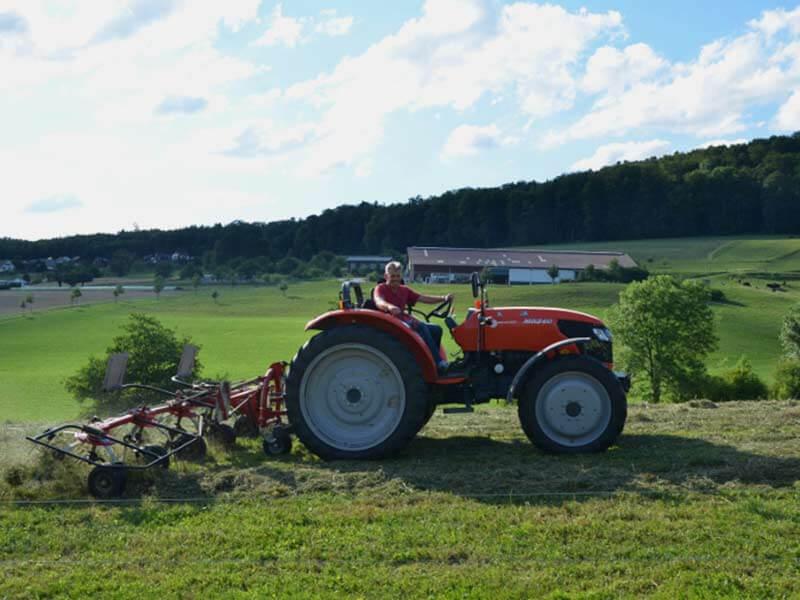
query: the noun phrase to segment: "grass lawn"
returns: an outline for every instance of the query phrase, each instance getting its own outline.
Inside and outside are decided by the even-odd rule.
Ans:
[[[0,319],[0,419],[15,421],[59,421],[76,417],[80,409],[63,388],[63,381],[85,363],[89,354],[102,355],[130,311],[147,311],[202,346],[200,357],[207,377],[248,378],[263,371],[270,362],[290,359],[310,334],[302,329],[310,318],[334,307],[339,283],[331,280],[293,284],[284,296],[276,287],[221,287],[217,304],[210,298],[211,288],[177,293],[160,298],[72,307],[68,309],[36,312],[29,316]],[[721,348],[710,357],[711,370],[731,367],[742,354],[749,356],[759,376],[770,381],[779,352],[778,334],[782,317],[793,303],[800,300],[800,283],[790,283],[790,292],[774,293],[764,287],[764,282],[754,282],[754,287],[744,287],[726,278],[713,283],[725,291],[729,303],[714,305]],[[490,290],[493,305],[557,306],[589,312],[604,317],[623,287],[617,284],[590,283],[535,286],[496,286]],[[468,286],[454,286],[459,316],[471,302]],[[442,286],[420,287],[441,295]],[[449,351],[454,352],[457,347],[445,336]]]
[[[399,458],[377,462],[321,462],[298,445],[289,457],[265,459],[256,441],[243,440],[235,451],[214,450],[204,466],[176,462],[169,470],[133,477],[126,500],[115,504],[88,503],[13,505],[9,500],[85,499],[86,468],[29,455],[24,465],[9,472],[7,449],[20,447],[24,427],[0,427],[0,463],[6,466],[0,488],[0,560],[3,566],[0,597],[142,597],[157,591],[159,597],[400,597],[501,598],[568,597],[792,597],[800,591],[797,575],[800,558],[800,447],[800,406],[792,402],[737,402],[718,406],[702,402],[685,405],[634,406],[619,445],[600,455],[569,457],[544,455],[534,449],[521,432],[514,407],[490,405],[471,415],[437,416]]]

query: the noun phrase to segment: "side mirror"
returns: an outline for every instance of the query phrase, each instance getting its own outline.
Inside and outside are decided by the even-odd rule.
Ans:
[[[127,367],[129,357],[129,353],[118,353],[110,356],[108,361],[103,383],[102,390],[106,392],[115,391],[122,387]]]
[[[192,377],[194,371],[196,358],[199,348],[196,346],[190,344],[186,344],[183,349],[176,375],[179,379],[188,379]]]
[[[471,276],[471,286],[473,298],[479,298],[480,288],[482,287],[482,283],[480,279],[479,274],[474,271]]]

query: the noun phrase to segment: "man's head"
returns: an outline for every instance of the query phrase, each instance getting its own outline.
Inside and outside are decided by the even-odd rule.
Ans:
[[[403,268],[401,263],[396,261],[392,261],[386,264],[384,276],[387,283],[392,286],[396,286],[400,285],[402,278],[402,272]]]

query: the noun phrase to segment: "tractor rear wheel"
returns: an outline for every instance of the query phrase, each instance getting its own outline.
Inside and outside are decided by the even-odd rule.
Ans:
[[[622,430],[627,416],[627,401],[623,390],[613,373],[593,359],[581,356],[570,356],[554,360],[542,366],[527,383],[519,400],[518,410],[520,422],[526,434],[535,445],[546,452],[561,453],[580,453],[604,451],[615,442]]]
[[[428,413],[428,390],[419,366],[409,351],[391,335],[369,327],[349,325],[322,331],[302,346],[292,361],[287,380],[286,405],[289,419],[298,438],[312,451],[324,459],[377,459],[391,454],[405,447],[421,428]]]

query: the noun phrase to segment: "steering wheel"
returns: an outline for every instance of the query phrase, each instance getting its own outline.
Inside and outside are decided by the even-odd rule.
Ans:
[[[452,296],[447,299],[435,307],[428,313],[423,313],[425,317],[426,321],[430,321],[430,317],[435,317],[443,319],[449,317],[452,311],[453,299]]]
[[[471,285],[473,298],[478,298],[479,294],[479,287],[481,286],[481,282],[478,273],[473,272],[471,276]]]

